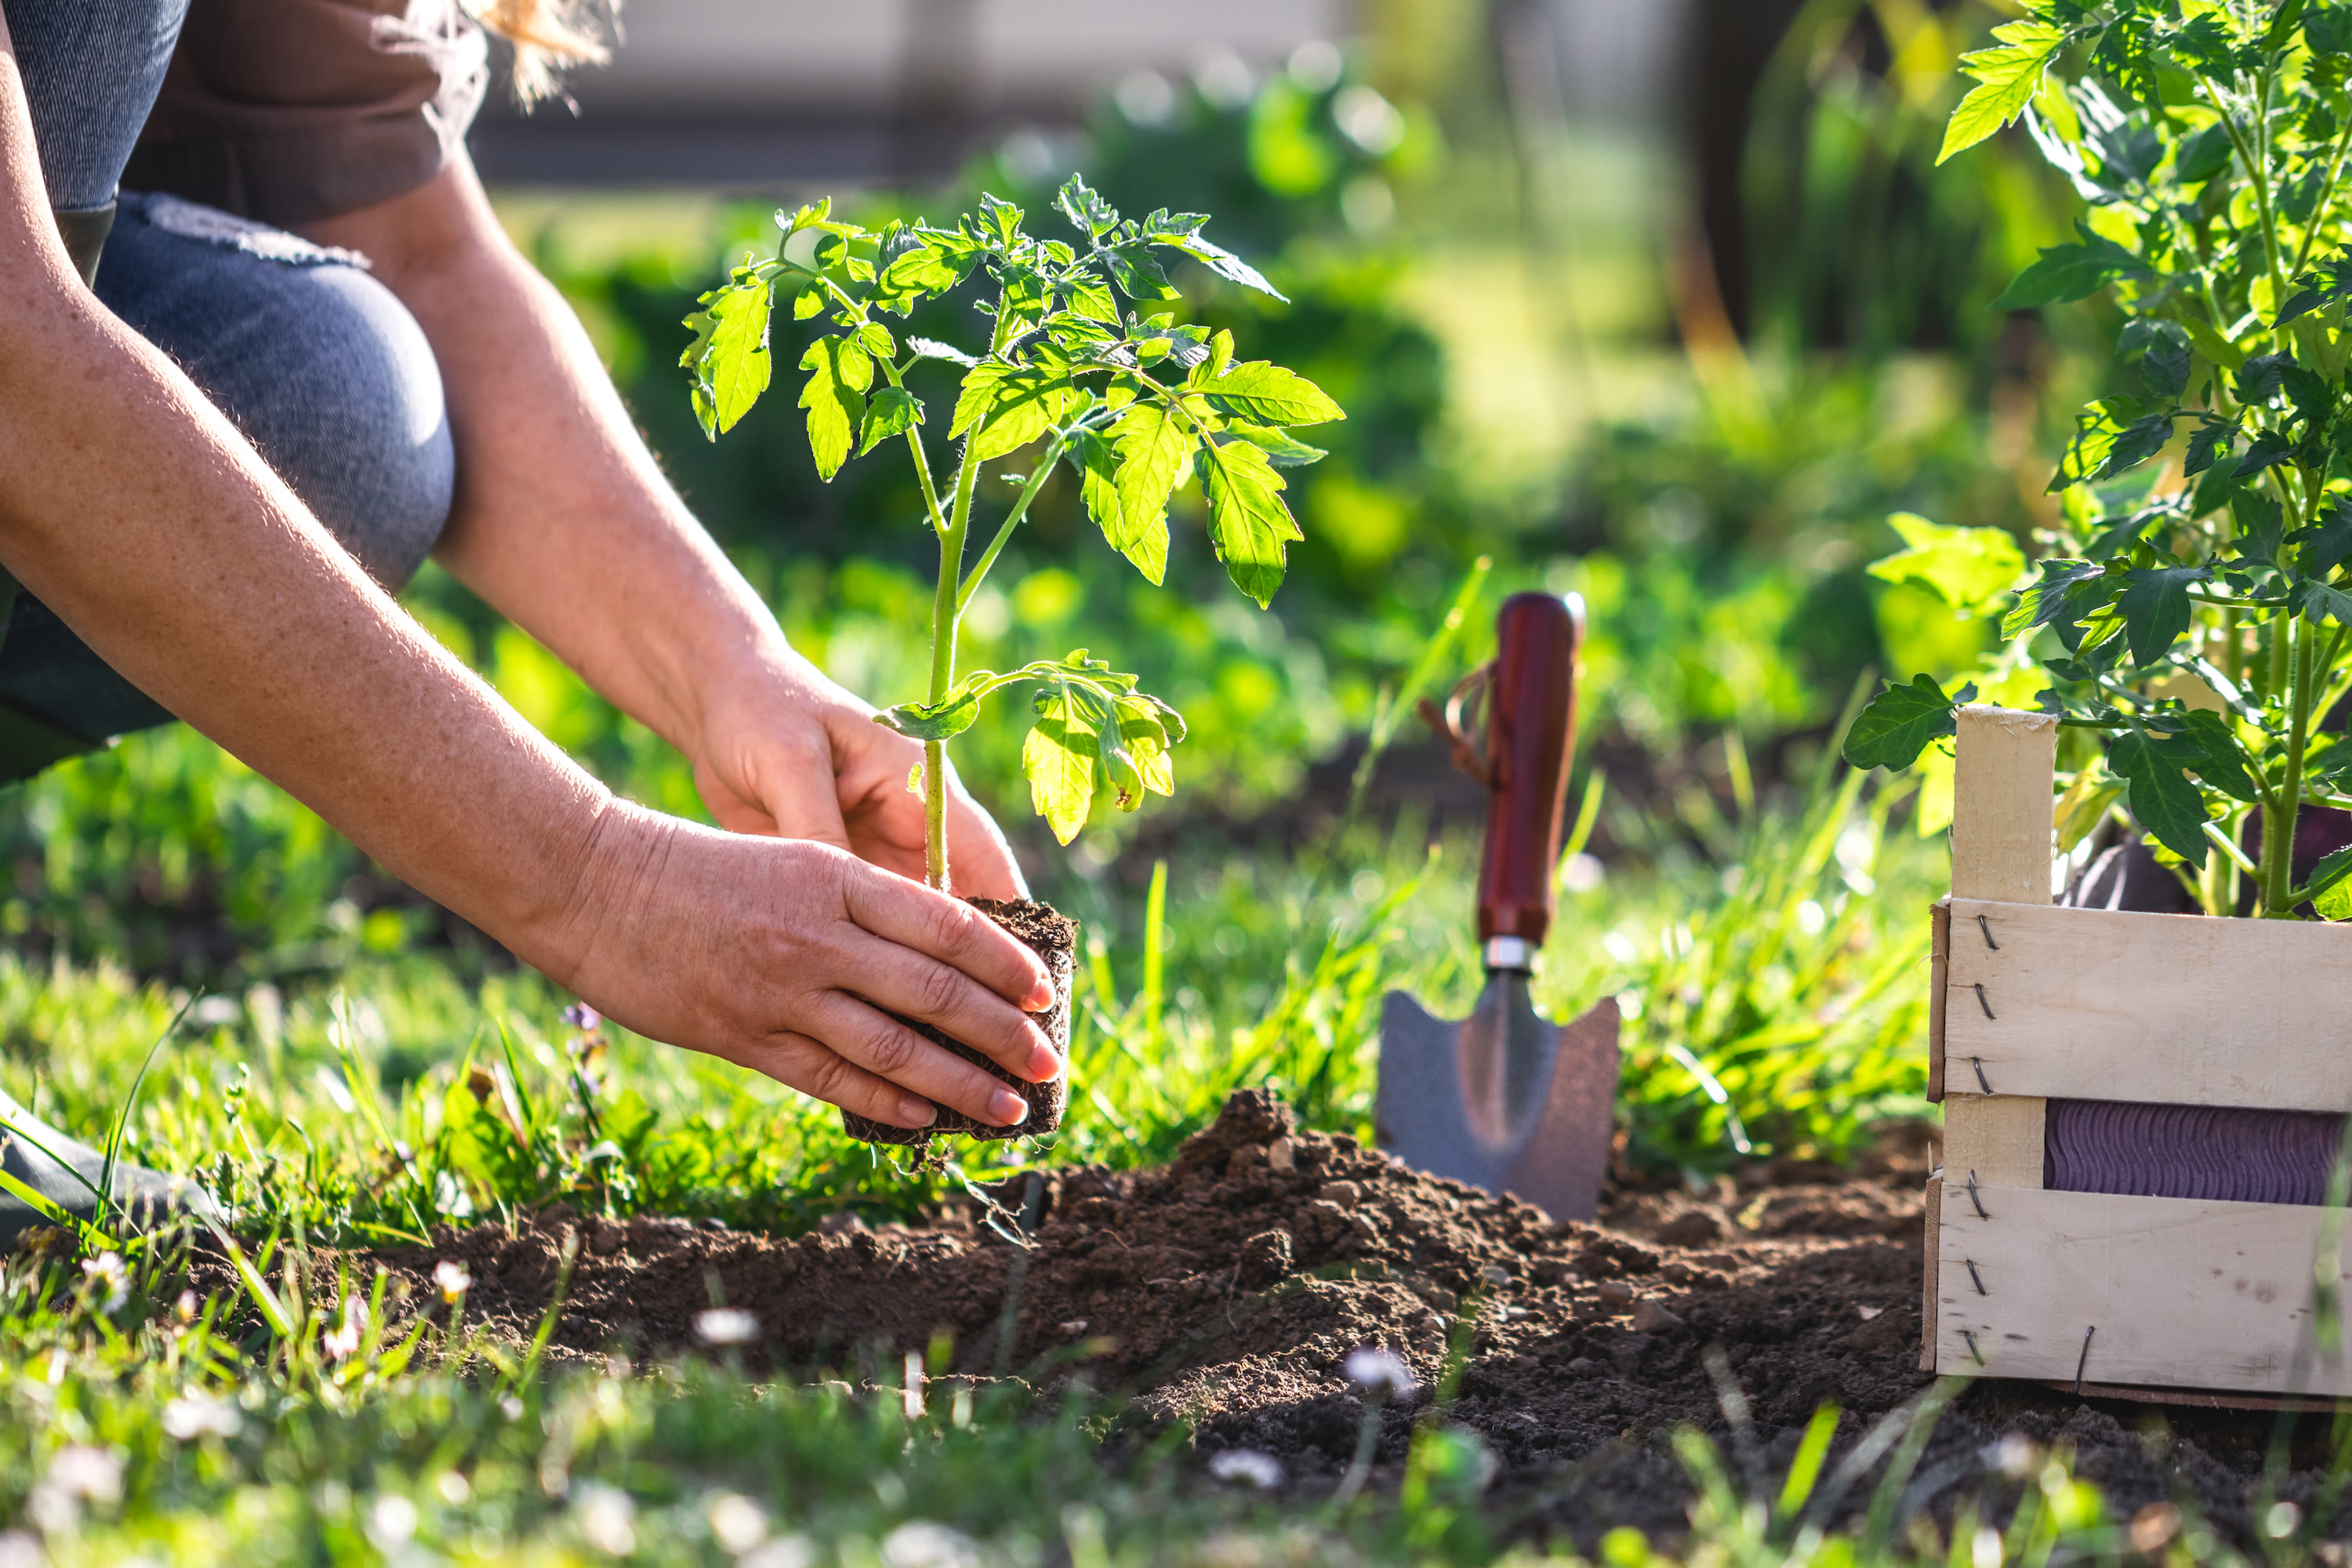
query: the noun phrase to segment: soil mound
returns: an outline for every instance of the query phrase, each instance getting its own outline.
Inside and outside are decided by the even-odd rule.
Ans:
[[[737,1353],[753,1373],[874,1382],[944,1335],[958,1375],[1020,1374],[1039,1387],[1080,1376],[1150,1426],[1189,1421],[1201,1451],[1246,1447],[1277,1456],[1300,1495],[1322,1495],[1354,1452],[1363,1411],[1342,1367],[1351,1351],[1380,1346],[1403,1360],[1422,1386],[1384,1410],[1381,1460],[1392,1466],[1433,1399],[1457,1331],[1465,1355],[1448,1420],[1478,1431],[1499,1463],[1493,1498],[1526,1527],[1591,1542],[1612,1525],[1681,1529],[1690,1489],[1664,1439],[1679,1424],[1725,1433],[1724,1407],[1704,1352],[1718,1345],[1753,1414],[1756,1466],[1776,1485],[1817,1405],[1843,1408],[1839,1453],[1929,1383],[1918,1370],[1922,1145],[1888,1152],[1860,1171],[1780,1164],[1696,1197],[1682,1191],[1617,1193],[1596,1225],[1554,1224],[1531,1205],[1415,1173],[1346,1137],[1297,1131],[1286,1106],[1248,1090],[1161,1170],[1051,1169],[920,1229],[841,1221],[791,1242],[677,1220],[583,1221],[558,1210],[515,1233],[491,1226],[439,1233],[435,1247],[374,1253],[430,1303],[436,1264],[454,1259],[472,1276],[467,1316],[527,1340],[545,1312],[568,1237],[579,1254],[554,1344],[574,1354],[664,1355],[698,1349],[698,1317],[720,1304],[752,1318]],[[2068,1445],[2124,1514],[2188,1495],[2225,1531],[2247,1538],[2270,1417],[2086,1402],[2028,1385],[1983,1384],[1962,1397],[1937,1427],[1907,1500],[1940,1510],[1960,1494],[2012,1498],[2033,1479],[2004,1436]],[[2309,1506],[2325,1432],[2307,1434],[2281,1494]]]

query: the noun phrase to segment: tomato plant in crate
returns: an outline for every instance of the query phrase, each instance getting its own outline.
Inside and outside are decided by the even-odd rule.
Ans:
[[[957,670],[957,630],[962,613],[1057,465],[1066,465],[1103,536],[1156,585],[1166,574],[1171,499],[1195,479],[1203,492],[1210,540],[1235,585],[1265,607],[1283,580],[1287,542],[1302,537],[1283,498],[1282,469],[1322,456],[1287,430],[1345,416],[1311,382],[1269,362],[1237,362],[1231,334],[1179,322],[1164,256],[1186,257],[1229,281],[1280,297],[1260,272],[1202,236],[1204,216],[1160,212],[1126,219],[1075,175],[1055,201],[1076,238],[1043,238],[1026,232],[1022,209],[988,195],[951,226],[892,222],[876,232],[833,217],[828,201],[776,215],[781,235],[774,256],[740,264],[687,321],[696,336],[683,356],[702,427],[713,438],[737,423],[770,384],[770,321],[778,309],[823,325],[800,359],[809,445],[820,475],[829,480],[851,458],[898,444],[909,458],[940,552],[927,694],[881,711],[876,721],[923,743],[924,761],[911,783],[926,798],[928,879],[935,888],[950,888],[946,748],[1004,688],[1030,685],[1033,724],[1021,753],[1034,807],[1066,845],[1081,829],[1102,787],[1126,810],[1174,787],[1171,751],[1184,734],[1179,713],[1086,648],[1004,670]],[[986,331],[971,350],[917,335],[900,341],[885,321],[977,279],[971,302]],[[982,465],[1034,447],[1018,496],[967,567]],[[934,479],[922,376],[944,371],[957,377],[945,435],[957,447],[945,494]],[[999,1133],[946,1112],[935,1128],[910,1134],[851,1119],[858,1136],[919,1141],[934,1130]],[[990,913],[1034,942],[1042,905],[1017,910],[981,902]],[[1046,910],[1057,932],[1065,992],[1075,926]],[[1050,1131],[1059,1098],[1021,1126],[1019,1132]]]
[[[2243,887],[2262,915],[2352,914],[2352,849],[2297,874],[2296,825],[2306,807],[2352,807],[2352,743],[2324,722],[2352,690],[2352,399],[2346,385],[2352,268],[2345,175],[2352,140],[2352,5],[2174,0],[2035,0],[1961,67],[1977,82],[1950,118],[1944,159],[2017,121],[2086,203],[2074,239],[2045,249],[1992,304],[2021,310],[2104,296],[2119,320],[2114,391],[2083,409],[2050,487],[2060,514],[2000,623],[2011,647],[1985,671],[2038,697],[2068,733],[2057,818],[2067,847],[2112,810],[2125,810],[2211,913],[2238,910]],[[1882,691],[1849,731],[1844,754],[1857,765],[1906,766],[1954,728],[1954,708],[1975,694],[1921,675]],[[2025,566],[2005,534],[1910,521],[1907,549],[1875,570],[1927,582],[1960,605],[1980,597],[1988,562]]]

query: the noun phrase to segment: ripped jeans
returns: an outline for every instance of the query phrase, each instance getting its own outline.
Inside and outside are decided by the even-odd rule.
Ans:
[[[455,462],[436,362],[419,325],[357,258],[177,197],[125,193],[98,273],[97,294],[123,321],[172,357],[379,584],[396,590],[424,562],[449,516]],[[51,611],[20,593],[0,643],[0,702],[66,733],[47,754],[16,744],[0,721],[0,780],[23,775],[75,749],[67,739],[94,742],[174,717],[100,660]]]

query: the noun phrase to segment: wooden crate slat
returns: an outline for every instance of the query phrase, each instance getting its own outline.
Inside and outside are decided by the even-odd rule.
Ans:
[[[2315,1259],[2346,1230],[2344,1211],[2314,1207],[2064,1193],[1979,1184],[1974,1197],[1948,1167],[1937,1193],[1936,1369],[1944,1373],[2053,1380],[2095,1383],[2352,1396],[2352,1363],[2341,1352],[2323,1354],[2315,1338]],[[2339,1295],[2352,1280],[2338,1258]]]
[[[2352,990],[2352,925],[2063,909],[1956,898],[1952,900],[1943,1016],[1946,1109],[1989,1085],[1993,1094],[2301,1110],[2352,1110],[2352,1016],[2340,1003]]]

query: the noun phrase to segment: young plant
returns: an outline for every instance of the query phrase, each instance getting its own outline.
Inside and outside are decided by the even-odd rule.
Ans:
[[[1190,258],[1225,279],[1282,298],[1258,271],[1200,235],[1205,216],[1165,212],[1126,220],[1074,174],[1055,198],[1076,242],[1026,234],[1022,209],[988,195],[951,228],[892,222],[877,233],[832,217],[827,201],[776,216],[782,235],[773,258],[740,266],[688,321],[697,335],[680,362],[693,372],[695,409],[712,438],[739,421],[770,383],[770,320],[776,310],[825,323],[799,363],[810,374],[800,397],[817,471],[829,481],[849,458],[897,439],[905,444],[940,550],[928,696],[877,714],[877,721],[923,742],[929,881],[948,887],[944,745],[976,721],[982,700],[1008,686],[1034,681],[1034,723],[1022,754],[1035,808],[1065,844],[1085,825],[1099,781],[1130,811],[1147,792],[1172,793],[1170,749],[1184,733],[1179,714],[1084,648],[1006,671],[957,671],[957,628],[965,608],[1057,463],[1067,464],[1103,536],[1157,586],[1166,573],[1171,497],[1195,477],[1204,491],[1211,542],[1235,584],[1264,607],[1283,580],[1286,542],[1302,537],[1284,501],[1281,470],[1322,456],[1286,431],[1345,416],[1307,380],[1267,362],[1235,363],[1231,334],[1178,323],[1161,252]],[[899,341],[881,319],[960,288],[977,272],[986,283],[971,305],[987,325],[984,346],[971,352],[920,336]],[[909,378],[924,363],[961,370],[945,434],[959,446],[949,495],[938,490],[923,431],[934,426]],[[982,464],[1035,447],[1019,494],[974,562],[965,568]]]
[[[2352,806],[2352,745],[2323,723],[2351,690],[2352,404],[2346,386],[2352,268],[2345,179],[2352,135],[2352,6],[2293,0],[2033,0],[1961,66],[1978,83],[1953,113],[1942,153],[1946,159],[2016,120],[2088,205],[2074,241],[2046,248],[1992,304],[2016,310],[2104,297],[2119,321],[2115,391],[2084,409],[2050,489],[2062,514],[2000,624],[2012,647],[1984,673],[2061,718],[2073,781],[2058,809],[2062,841],[2070,843],[2123,805],[2214,914],[2234,911],[2243,875],[2261,915],[2287,918],[2315,899],[2322,915],[2352,915],[2352,850],[2330,855],[2299,885],[2293,864],[2298,814],[2307,806]],[[1857,765],[1909,766],[1931,742],[1954,734],[1956,695],[1926,675],[1883,691],[1851,729],[1843,752]],[[1907,549],[1879,570],[1935,584],[1958,606],[1984,598],[1985,578],[2024,564],[2005,534],[1913,523]]]

